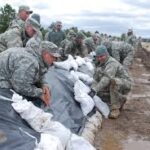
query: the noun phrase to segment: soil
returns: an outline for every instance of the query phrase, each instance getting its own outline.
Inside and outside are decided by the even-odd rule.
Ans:
[[[150,70],[146,69],[142,62],[142,56],[139,57],[141,58],[135,58],[134,62],[130,70],[130,73],[133,79],[133,84],[132,89],[128,96],[128,99],[118,119],[103,119],[102,126],[102,127],[98,132],[96,136],[95,142],[95,146],[97,150],[150,150]]]

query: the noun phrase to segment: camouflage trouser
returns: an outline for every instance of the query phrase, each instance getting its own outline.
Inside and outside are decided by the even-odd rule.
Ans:
[[[116,78],[112,80],[110,85],[108,89],[109,90],[99,92],[98,95],[99,96],[110,106],[110,109],[117,109],[121,107],[124,99],[125,95],[128,94],[131,88],[131,82],[128,81],[128,80]]]

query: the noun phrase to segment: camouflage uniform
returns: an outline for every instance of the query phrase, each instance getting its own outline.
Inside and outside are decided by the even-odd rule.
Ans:
[[[92,85],[92,89],[94,89],[101,98],[105,101],[107,96],[110,96],[110,105],[111,109],[116,109],[121,107],[122,101],[122,97],[130,91],[131,87],[131,80],[127,72],[120,63],[110,56],[108,56],[108,58],[104,64],[102,65],[99,64],[96,68],[95,74],[94,77],[95,81]]]
[[[0,69],[1,67],[0,74],[0,88],[12,89],[16,91],[18,93],[22,95],[34,97],[39,97],[42,93],[42,89],[37,87],[36,88],[36,84],[40,84],[41,79],[46,70],[46,68],[44,64],[41,59],[36,52],[36,51],[29,49],[31,50],[27,52],[24,48],[12,48],[0,53]]]
[[[25,21],[24,21],[17,16],[14,20],[13,19],[9,26],[8,28],[9,29],[7,30],[12,29],[16,27],[19,28],[17,27],[21,28],[19,29],[23,31],[25,26]]]
[[[86,46],[84,45],[86,44],[81,44],[79,45],[74,42],[76,41],[69,41],[66,45],[64,51],[65,55],[71,54],[73,56],[79,56],[84,57],[88,55],[88,51]]]
[[[23,38],[21,37],[25,35],[26,34],[22,33],[20,29],[19,30],[19,26],[18,28],[14,28],[7,31],[1,34],[0,35],[0,52],[1,52],[9,48],[14,47],[23,47],[23,44],[26,40],[25,36],[23,42],[22,40]]]
[[[34,97],[40,97],[42,93],[43,76],[47,71],[49,67],[49,65],[44,62],[43,59],[42,55],[42,51],[45,50],[55,57],[59,57],[60,56],[56,51],[57,47],[55,44],[48,42],[43,41],[42,43],[41,41],[40,47],[41,48],[37,49],[39,45],[35,43],[30,43],[27,45],[33,45],[29,48],[11,48],[1,53],[0,54],[0,88],[8,89],[12,89],[16,91],[18,93],[25,96]],[[35,42],[34,40],[30,42]],[[31,49],[34,47],[36,49]]]
[[[134,35],[129,35],[128,37],[127,35],[126,42],[130,44],[134,47],[136,46],[136,41],[137,43],[136,38]]]
[[[25,46],[27,42],[30,38],[26,35],[25,30],[26,29],[22,30],[17,24],[16,27],[13,28],[8,30],[5,32],[1,34],[0,35],[0,52],[1,52],[9,48],[14,47],[25,47]],[[28,19],[27,22],[28,23],[32,24],[32,26],[38,33],[39,29],[39,24],[36,22],[34,22],[34,19]]]
[[[90,37],[85,39],[84,40],[84,44],[87,46],[88,52],[89,53],[93,51],[95,51],[96,45],[94,42],[92,37]]]
[[[127,68],[132,64],[134,55],[134,48],[129,44],[125,42],[117,41],[119,42],[115,41],[117,42],[112,42],[112,47],[111,45],[112,53],[112,57],[113,57],[118,61],[125,67]]]

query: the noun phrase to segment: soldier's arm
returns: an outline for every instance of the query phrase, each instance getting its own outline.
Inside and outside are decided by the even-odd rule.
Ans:
[[[23,95],[33,97],[40,97],[42,94],[42,88],[39,88],[35,86],[36,79],[35,78],[35,77],[38,73],[38,64],[35,64],[31,59],[30,61],[26,59],[22,58],[21,60],[16,63],[18,64],[15,64],[15,69],[12,75],[11,82],[12,85],[14,90],[20,94]]]
[[[11,29],[7,31],[5,39],[7,44],[7,48],[16,47],[23,47],[22,39],[21,38],[21,34],[19,30],[20,29],[15,28],[13,29]]]
[[[112,64],[108,64],[106,67],[106,69],[104,71],[103,75],[100,80],[95,87],[92,88],[97,92],[104,90],[107,86],[109,86],[111,79],[115,77],[117,69],[117,66]]]

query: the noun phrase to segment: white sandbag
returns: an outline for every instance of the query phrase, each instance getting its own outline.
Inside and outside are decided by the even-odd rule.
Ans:
[[[96,150],[91,144],[82,137],[78,136],[74,134],[72,134],[71,139],[66,148],[66,150]]]
[[[70,73],[75,82],[79,80],[79,77],[74,70],[71,70]]]
[[[100,99],[100,96],[99,98],[96,94],[93,98],[93,99],[95,103],[95,105],[98,109],[104,116],[106,118],[108,118],[108,116],[110,112],[110,110],[107,104]]]
[[[79,67],[86,63],[83,57],[82,59],[80,56],[76,56],[76,59],[75,60]]]
[[[89,55],[93,57],[97,56],[96,55],[96,53],[97,52],[93,51],[92,52],[91,51]]]
[[[92,84],[93,80],[94,79],[87,74],[80,72],[75,72],[79,78],[79,79],[83,81],[89,85]]]
[[[54,66],[58,68],[68,70],[69,71],[72,67],[73,70],[77,70],[78,69],[78,65],[75,60],[71,55],[68,55],[68,59],[64,61],[60,62],[54,62]]]
[[[86,65],[89,70],[94,72],[94,67],[92,63],[90,62],[86,62]]]
[[[76,81],[80,79],[81,80],[85,83],[89,85],[91,85],[93,81],[93,78],[86,74],[81,72],[76,71],[72,71],[70,72],[74,79],[75,81],[76,79]]]
[[[11,90],[13,93],[12,100],[13,102],[22,101],[23,99],[23,97],[15,92],[16,91]]]
[[[20,114],[22,118],[26,120],[30,125],[30,126],[38,132],[42,132],[40,131],[44,129],[42,128],[46,128],[51,122],[52,114],[44,112],[43,110],[37,107],[31,102],[26,100],[21,100],[23,101],[17,101],[19,102],[12,103],[12,106],[15,110],[16,111]]]
[[[64,149],[59,139],[59,138],[56,137],[52,135],[43,133],[42,132],[40,141],[34,150],[64,150]]]
[[[26,100],[23,100],[20,102],[21,101],[13,103],[12,105],[15,110],[16,111],[20,114],[22,118],[26,120],[30,125],[32,128],[38,132],[43,133],[47,133],[54,136],[58,137],[62,144],[64,149],[70,138],[71,134],[70,130],[66,128],[60,123],[56,121],[52,121],[52,114],[44,112],[43,110],[37,107],[32,103]]]
[[[81,106],[82,111],[85,116],[90,112],[91,112],[94,106],[95,105],[93,99],[86,93],[89,93],[90,89],[89,87],[85,85],[82,81],[79,80],[75,83],[74,88],[75,100],[79,102]]]
[[[81,136],[92,144],[94,144],[94,142],[95,136],[98,131],[98,130],[102,123],[102,116],[100,112],[96,111],[97,112],[90,117],[88,119],[82,132]]]

